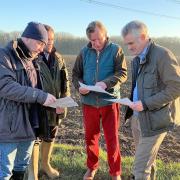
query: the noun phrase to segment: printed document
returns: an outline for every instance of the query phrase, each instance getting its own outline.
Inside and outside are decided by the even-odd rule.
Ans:
[[[81,87],[85,88],[91,91],[103,93],[107,94],[112,96],[113,95],[109,93],[103,89],[99,86],[88,85],[82,84],[84,83],[79,82],[80,86]]]
[[[47,106],[54,108],[59,107],[63,108],[67,107],[71,107],[78,106],[78,104],[70,97],[64,97],[66,98],[62,98],[58,99],[53,103]]]
[[[117,103],[128,106],[132,105],[133,102],[128,98],[123,98],[121,99],[106,99],[104,100],[109,101]]]

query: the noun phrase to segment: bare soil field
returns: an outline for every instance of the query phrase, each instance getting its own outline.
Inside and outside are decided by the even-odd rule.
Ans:
[[[69,108],[67,117],[62,122],[59,128],[59,132],[57,138],[57,142],[60,143],[65,143],[69,144],[85,146],[84,141],[84,133],[82,121],[82,116],[81,105],[79,95],[77,91],[76,92],[71,82],[72,68],[74,64],[76,56],[70,55],[71,56],[64,55],[63,57],[65,58],[67,67],[68,68],[71,90],[71,95],[74,100],[79,104],[79,107],[73,108]],[[169,132],[162,144],[157,157],[166,162],[172,161],[176,162],[180,162],[180,126],[173,131],[174,132]],[[133,156],[134,154],[134,146],[132,136],[129,125],[124,123],[124,107],[121,107],[121,123],[119,133],[119,137],[121,148],[122,157],[123,156]],[[128,74],[128,81],[122,85],[121,93],[122,97],[126,97],[129,95],[131,86],[131,80],[130,75],[131,77],[130,68],[130,62],[129,57],[127,61],[129,73]],[[100,140],[100,144],[101,148],[106,149],[103,137],[103,132]]]

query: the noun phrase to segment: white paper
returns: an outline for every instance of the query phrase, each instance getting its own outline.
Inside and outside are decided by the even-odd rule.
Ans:
[[[128,98],[124,98],[120,99],[106,99],[104,100],[109,101],[122,104],[123,105],[129,106],[132,105],[133,102]]]
[[[70,97],[64,97],[66,98],[62,98],[58,99],[53,103],[47,106],[54,108],[59,107],[63,108],[70,107],[78,106],[78,104]]]
[[[80,82],[79,81],[80,87],[82,87],[88,90],[96,92],[104,93],[112,96],[113,95],[109,93],[103,89],[99,86],[87,85],[84,84]]]

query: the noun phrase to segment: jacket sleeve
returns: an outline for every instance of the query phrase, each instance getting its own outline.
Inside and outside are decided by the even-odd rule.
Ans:
[[[81,82],[83,82],[83,62],[82,55],[81,53],[77,56],[72,72],[72,80],[74,87],[78,90],[80,86],[79,84],[79,80]]]
[[[44,92],[38,89],[29,87],[27,86],[23,86],[19,83],[18,83],[16,79],[16,75],[13,69],[12,65],[8,56],[1,51],[0,52],[0,98],[4,98],[18,102],[29,103],[33,103],[37,102],[41,104],[43,104],[45,101],[47,97],[47,93]]]
[[[125,56],[122,50],[122,48],[119,48],[115,57],[115,66],[114,75],[107,78],[102,81],[107,85],[107,90],[111,88],[112,88],[118,84],[119,84],[119,85],[127,80],[127,68]]]
[[[175,100],[176,98],[180,96],[180,67],[174,55],[169,51],[165,51],[160,59],[158,60],[157,65],[159,78],[162,83],[163,83],[164,87],[159,92],[154,95],[144,99],[144,102],[149,110],[153,110],[158,109],[166,105],[170,102]]]
[[[62,59],[62,64],[63,62],[62,68],[60,74],[61,72],[61,78],[62,76],[61,83],[61,97],[71,96],[70,95],[70,88],[69,84],[68,73],[66,65],[64,59]]]

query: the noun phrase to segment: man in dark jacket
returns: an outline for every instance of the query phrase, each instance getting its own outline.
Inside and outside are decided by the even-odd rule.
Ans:
[[[24,173],[27,166],[31,157],[32,149],[35,137],[32,126],[37,120],[37,109],[33,107],[35,107],[37,103],[41,104],[45,106],[55,101],[57,99],[52,95],[36,88],[37,84],[37,78],[35,69],[32,62],[43,49],[48,40],[47,32],[43,24],[32,22],[30,22],[27,26],[22,34],[21,38],[15,41],[11,41],[6,48],[0,50],[0,180],[9,180],[10,178],[15,180],[19,180],[23,179]],[[13,175],[11,174],[13,169]]]
[[[46,92],[53,94],[57,98],[62,98],[70,95],[68,76],[67,70],[64,59],[62,57],[56,50],[54,46],[54,30],[49,25],[44,25],[47,31],[48,35],[48,42],[43,51],[35,62],[39,76],[41,89]],[[60,120],[66,116],[66,109],[59,108],[54,112],[50,109],[44,109],[44,110],[40,117],[40,122],[37,136],[38,136],[42,139],[41,148],[41,165],[43,172],[47,174],[49,178],[56,178],[59,176],[59,172],[53,168],[50,164],[50,160],[55,138],[58,131],[58,127]],[[29,172],[28,179],[30,180],[35,179],[33,180],[38,180],[38,173],[39,147],[39,143],[37,140],[33,149],[32,162],[29,168]]]
[[[109,172],[113,180],[119,180],[121,173],[121,158],[120,154],[118,134],[119,122],[119,105],[116,103],[111,103],[103,99],[112,98],[120,98],[120,86],[127,78],[127,72],[125,58],[124,54],[121,48],[116,44],[109,42],[106,29],[102,23],[98,21],[92,21],[88,26],[86,30],[86,34],[90,41],[88,45],[82,49],[76,60],[73,70],[73,83],[75,87],[79,92],[81,96],[81,100],[83,104],[83,116],[85,132],[85,136],[87,152],[87,171],[84,176],[84,180],[93,179],[99,165],[99,147],[98,143],[100,135],[100,125],[101,121],[104,132],[107,146],[107,151],[109,168]],[[112,96],[106,95],[107,94],[93,92],[79,86],[79,81],[87,85],[94,85],[98,86],[112,94]]]
[[[167,131],[172,129],[176,124],[180,124],[180,84],[180,67],[174,55],[167,49],[154,43],[149,37],[147,28],[144,23],[137,21],[133,21],[125,25],[122,31],[122,36],[125,43],[132,54],[136,56],[132,62],[132,88],[131,99],[133,103],[127,111],[125,119],[131,118],[130,121],[136,149],[133,171],[134,178],[137,180],[144,180],[155,179],[155,162],[157,154],[161,144],[167,133]]]

